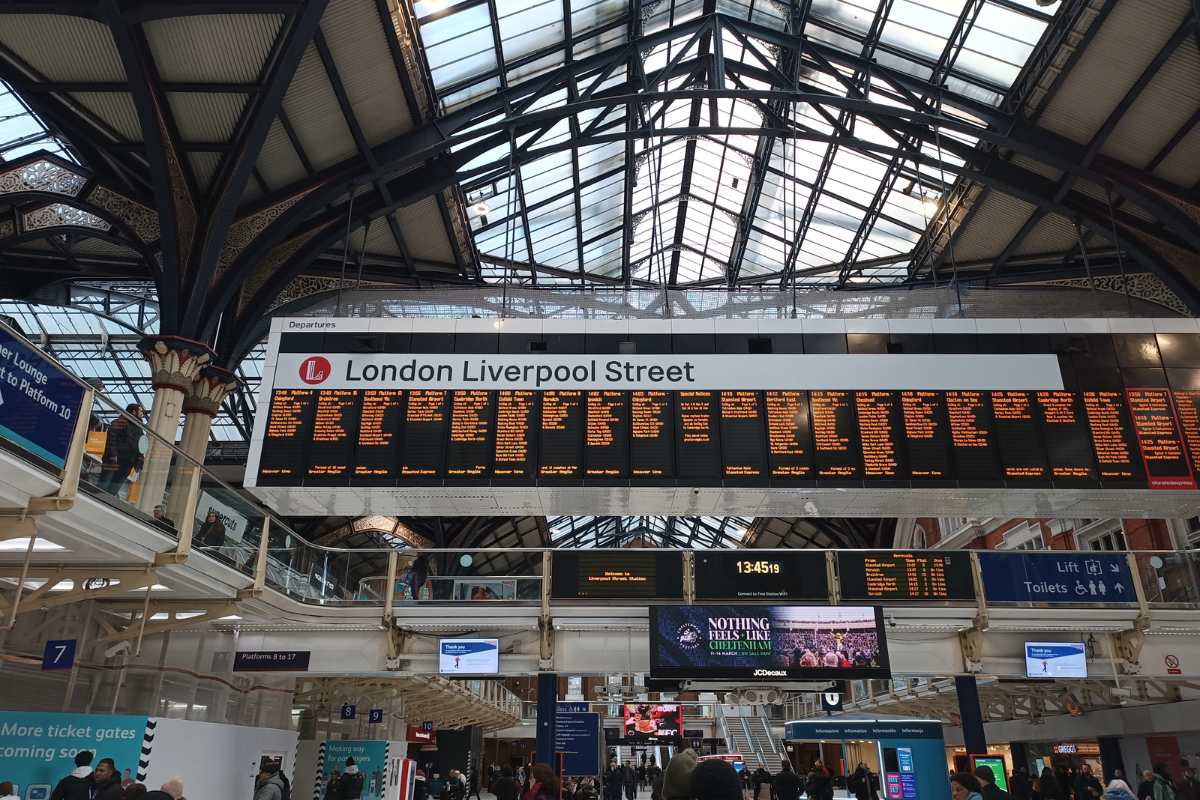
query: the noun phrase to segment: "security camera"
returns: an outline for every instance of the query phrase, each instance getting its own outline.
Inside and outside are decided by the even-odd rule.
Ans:
[[[105,658],[114,658],[120,654],[130,652],[132,648],[131,642],[124,640],[119,642],[104,651]]]
[[[888,626],[893,628],[897,627],[897,622],[895,617],[889,614],[886,619]]]

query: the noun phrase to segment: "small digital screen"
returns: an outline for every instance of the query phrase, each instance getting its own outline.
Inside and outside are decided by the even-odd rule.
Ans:
[[[969,552],[887,551],[841,551],[837,553],[839,580],[842,597],[853,600],[974,600],[975,596]]]
[[[683,599],[682,556],[681,552],[624,551],[554,551],[552,565],[552,596],[558,599]]]
[[[1028,678],[1084,678],[1088,676],[1087,669],[1085,645],[1081,643],[1051,643],[1025,642],[1026,673]]]
[[[867,607],[694,605],[690,606],[652,606],[650,619],[651,647],[651,677],[667,679],[721,679],[759,681],[787,679],[861,679],[884,678],[890,675],[881,608]]]
[[[673,739],[681,735],[683,722],[683,707],[676,704],[648,704],[626,703],[623,708],[623,737],[627,739]]]
[[[457,674],[473,675],[496,674],[499,670],[499,648],[497,639],[442,639],[439,643],[439,673],[452,675]]]
[[[819,551],[757,554],[749,549],[729,552],[697,552],[694,559],[696,598],[711,600],[790,599],[825,600],[829,595],[825,555]]]

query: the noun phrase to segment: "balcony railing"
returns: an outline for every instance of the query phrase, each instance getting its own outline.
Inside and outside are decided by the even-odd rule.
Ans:
[[[153,528],[175,547],[159,559],[178,562],[198,553],[246,576],[249,590],[271,589],[302,603],[339,606],[381,606],[388,610],[398,604],[497,602],[515,604],[550,604],[547,550],[535,548],[478,549],[356,548],[327,547],[305,540],[277,515],[220,478],[57,363],[57,370],[84,389],[86,422],[68,422],[72,443],[64,468],[53,472],[62,487],[57,498],[38,498],[39,510],[52,510],[72,501],[77,492],[86,494]],[[1128,560],[1140,588],[1139,604],[1149,607],[1200,607],[1200,550],[1129,553]],[[139,455],[160,447],[170,453],[169,463],[162,462],[163,481],[152,481]],[[110,442],[119,438],[133,447],[114,457]],[[695,597],[693,571],[687,570],[684,597]],[[467,554],[479,574],[458,574]],[[30,469],[46,469],[46,465],[32,454],[24,453]],[[158,496],[143,496],[141,486],[165,485]],[[977,561],[971,560],[977,586],[981,585]],[[6,440],[4,449],[21,453],[20,447]],[[497,569],[495,562],[502,558],[510,567]],[[0,322],[0,327],[14,336],[21,336]],[[983,599],[960,605],[984,605]],[[388,574],[376,574],[384,563]],[[1028,553],[1014,553],[1007,557],[1020,558]]]

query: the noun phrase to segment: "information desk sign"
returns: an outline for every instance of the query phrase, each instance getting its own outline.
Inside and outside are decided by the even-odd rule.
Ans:
[[[990,602],[1023,602],[1077,604],[1105,603],[1136,604],[1137,596],[1126,555],[1109,553],[996,553],[980,552],[979,557],[986,599]]]
[[[0,328],[0,437],[55,468],[61,469],[65,464],[77,418],[81,411],[84,388],[63,374],[53,362],[23,340]]]
[[[839,578],[842,598],[855,600],[930,601],[966,601],[975,599],[969,552],[887,551],[842,551],[837,554]]]
[[[598,713],[562,712],[561,707],[555,716],[554,745],[555,752],[562,755],[562,774],[571,776],[598,775],[600,771],[600,717]]]
[[[769,553],[740,550],[731,552],[715,552],[697,553],[695,557],[695,596],[699,599],[726,600],[781,599],[826,600],[829,593],[824,552],[815,551],[775,552]]]

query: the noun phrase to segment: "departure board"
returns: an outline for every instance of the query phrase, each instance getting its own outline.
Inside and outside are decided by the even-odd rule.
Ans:
[[[356,480],[366,483],[387,483],[398,478],[398,457],[402,450],[402,439],[404,394],[402,390],[366,390],[362,393],[353,476]]]
[[[317,405],[318,391],[310,389],[283,389],[273,391],[265,435],[259,474],[263,484],[292,482],[302,477],[308,462],[308,453],[313,435],[313,419]]]
[[[814,460],[816,477],[838,481],[852,481],[861,477],[861,472],[853,393],[846,391],[812,391],[810,395],[810,410],[812,422]]]
[[[759,553],[746,550],[724,552],[712,551],[697,551],[694,561],[696,599],[717,600],[783,599],[809,600],[828,600],[829,590],[825,554],[821,551],[802,551]]]
[[[870,391],[854,393],[863,464],[863,478],[869,482],[899,485],[908,479],[907,454],[902,444],[903,408],[898,392]]]
[[[927,485],[952,484],[951,447],[951,437],[944,393],[929,391],[901,391],[901,405],[904,436],[909,460],[909,474],[914,485]]]
[[[582,475],[582,463],[585,420],[584,416],[583,391],[549,391],[541,393],[540,458],[539,477],[554,479],[579,479]]]
[[[718,393],[705,391],[682,391],[676,393],[677,419],[678,434],[676,438],[677,452],[677,474],[680,479],[703,485],[719,484],[722,474],[719,419]]]
[[[587,391],[586,396],[585,476],[590,479],[623,479],[629,477],[629,404],[628,393],[617,391]]]
[[[990,398],[987,393],[975,391],[951,391],[946,393],[947,409],[951,438],[951,446],[956,475],[961,485],[970,486],[1001,486],[1001,475],[995,447]]]
[[[405,438],[400,472],[403,479],[432,480],[444,476],[446,435],[448,424],[448,392],[443,390],[412,390],[408,394],[405,412]]]
[[[351,472],[350,463],[355,451],[358,423],[359,394],[351,390],[327,390],[318,393],[306,478],[314,484],[327,483],[345,483]]]
[[[1196,489],[1200,446],[1200,388],[1124,388],[1075,391],[714,391],[602,390],[276,389],[271,393],[256,480],[265,486],[419,486],[552,484],[613,486],[1006,487]]]
[[[1149,388],[1139,389],[1129,388],[1126,392],[1134,430],[1142,456],[1149,487],[1155,489],[1195,489],[1196,485],[1180,431],[1176,423],[1170,391],[1165,388]]]
[[[1044,485],[1049,473],[1049,466],[1035,409],[1035,397],[1031,392],[1004,391],[991,393],[994,431],[1004,480],[1007,485]]]
[[[975,594],[969,553],[963,551],[951,552],[917,551],[839,551],[837,555],[838,575],[842,598],[848,600],[918,601],[939,600],[954,601],[975,599]]]
[[[1141,457],[1135,441],[1131,423],[1123,392],[1102,390],[1083,392],[1083,399],[1099,475],[1102,483],[1105,487],[1142,488],[1147,486],[1145,473],[1140,465]]]
[[[1036,393],[1036,402],[1053,483],[1064,488],[1094,488],[1100,486],[1082,401],[1077,393],[1062,391],[1043,391]]]
[[[490,477],[493,457],[492,439],[492,428],[494,420],[493,393],[475,390],[461,390],[452,392],[450,422],[446,460],[446,474],[448,478],[459,478],[476,479]]]
[[[534,450],[531,444],[534,440],[534,432],[538,424],[537,408],[540,399],[536,392],[525,390],[504,390],[496,393],[497,398],[493,469],[494,477],[499,480],[533,478],[535,466]]]
[[[1192,389],[1184,389],[1174,391],[1175,404],[1179,421],[1185,444],[1189,452],[1194,476],[1200,475],[1200,413],[1200,390]]]
[[[673,393],[664,391],[632,391],[630,395],[630,433],[631,479],[654,482],[673,481],[675,474],[674,445],[675,438],[674,405]]]
[[[765,448],[764,424],[760,392],[746,391],[725,391],[720,393],[720,433],[722,448],[724,475],[725,479],[761,479],[767,475],[767,458]]]
[[[683,563],[681,551],[622,550],[564,551],[557,550],[552,554],[551,577],[551,595],[558,599],[683,599]]]
[[[767,449],[770,466],[771,481],[786,484],[797,480],[810,481],[813,476],[812,453],[812,424],[809,417],[807,392],[766,392],[767,432]]]

